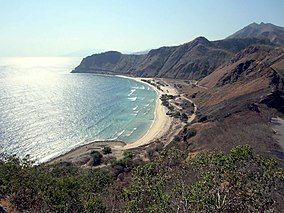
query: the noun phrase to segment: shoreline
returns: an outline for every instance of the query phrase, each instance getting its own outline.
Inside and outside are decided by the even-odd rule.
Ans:
[[[129,149],[138,148],[138,147],[146,145],[162,137],[169,129],[172,122],[172,118],[166,115],[166,108],[162,105],[162,101],[160,99],[161,95],[166,93],[159,90],[154,86],[150,84],[143,81],[142,80],[142,79],[149,80],[154,80],[154,78],[148,78],[134,77],[119,75],[115,75],[118,77],[134,80],[141,83],[145,84],[150,87],[155,91],[157,95],[155,109],[153,122],[148,130],[142,137],[135,141],[127,144],[122,148],[126,150]],[[176,95],[177,93],[175,89],[167,85],[166,89],[171,92],[167,93],[167,94]]]
[[[166,107],[163,106],[160,97],[164,94],[177,95],[178,93],[174,87],[170,86],[163,86],[163,91],[164,89],[168,92],[163,92],[157,89],[155,86],[141,80],[143,79],[152,81],[156,78],[149,78],[133,77],[121,75],[112,75],[114,76],[133,80],[146,85],[150,87],[155,91],[157,96],[156,99],[155,109],[153,122],[150,127],[144,135],[140,138],[135,141],[130,143],[126,143],[121,141],[108,141],[110,140],[102,141],[91,141],[90,143],[82,145],[56,157],[51,159],[44,163],[50,164],[51,163],[61,162],[68,161],[78,161],[89,156],[91,151],[95,150],[100,151],[103,147],[108,146],[113,150],[113,155],[119,159],[123,157],[123,151],[136,148],[147,145],[164,136],[169,130],[173,122],[173,118],[169,117],[166,113]]]

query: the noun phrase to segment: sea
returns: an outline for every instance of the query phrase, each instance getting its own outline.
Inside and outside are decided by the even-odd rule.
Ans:
[[[115,76],[99,75],[87,73],[70,73],[80,62],[82,58],[70,57],[31,57],[11,58],[0,58],[0,154],[22,156],[29,155],[31,160],[41,163],[67,152],[74,148],[94,141],[109,140],[117,140],[131,143],[142,137],[150,128],[154,119],[157,94],[152,88],[145,84],[134,80]]]

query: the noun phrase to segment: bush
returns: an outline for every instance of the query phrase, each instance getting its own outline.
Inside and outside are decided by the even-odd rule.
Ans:
[[[124,158],[127,159],[125,158],[129,159],[133,159],[134,158],[134,154],[130,151],[125,151],[123,154]]]
[[[172,117],[176,118],[180,118],[181,115],[179,111],[176,111],[172,113]]]
[[[104,147],[102,151],[104,155],[109,154],[113,153],[112,152],[111,148],[109,147]]]
[[[103,203],[102,199],[101,199],[97,197],[92,199],[87,202],[85,207],[86,211],[86,212],[91,213],[105,213],[106,211],[106,207]]]
[[[103,157],[101,153],[97,151],[92,151],[90,155],[92,156],[93,160],[93,165],[96,166],[101,164],[102,162],[102,157]]]
[[[112,168],[113,175],[116,179],[118,175],[124,172],[128,172],[132,170],[133,166],[134,166],[133,163],[134,154],[130,151],[126,151],[123,153],[124,157],[125,158],[118,160],[112,161],[111,165],[112,167]]]
[[[260,156],[254,155],[250,146],[246,145],[242,146],[238,146],[232,150],[229,154],[218,153],[208,154],[199,154],[191,163],[196,171],[200,172],[199,175],[198,180],[191,185],[189,189],[189,197],[193,200],[190,200],[193,209],[199,209],[200,212],[277,212],[276,209],[275,200],[277,197],[274,190],[283,188],[284,170],[278,166],[278,164],[275,160],[266,158]]]
[[[112,162],[116,161],[116,157],[108,155],[109,156],[105,156],[104,159],[104,164],[108,165],[111,164],[112,164]]]
[[[187,122],[188,120],[188,116],[184,113],[182,113],[180,118],[182,122]]]
[[[47,186],[47,188],[44,193],[45,200],[49,205],[55,212],[79,212],[83,211],[84,208],[80,199],[80,194],[82,193],[79,179],[73,176],[74,177],[66,177],[58,179],[53,179]]]
[[[191,138],[195,136],[196,134],[196,130],[192,129],[186,129],[186,127],[183,131],[183,141],[186,141]]]
[[[198,121],[199,122],[204,122],[208,120],[208,117],[205,115],[204,115],[200,117]]]
[[[29,161],[17,159],[13,157],[0,161],[0,195],[6,199],[17,212],[104,212],[112,210],[116,212],[159,212],[163,213],[180,212],[281,212],[281,206],[283,202],[284,170],[278,164],[276,160],[256,155],[250,147],[246,145],[236,147],[226,154],[222,153],[201,153],[192,158],[188,159],[188,151],[184,151],[174,148],[164,149],[154,161],[137,166],[135,162],[137,158],[130,152],[125,152],[125,157],[121,160],[113,162],[113,168],[84,169],[80,168],[68,163],[53,165],[42,164],[37,166],[32,166]],[[121,174],[121,181],[114,180],[110,175],[111,169]],[[193,135],[190,130],[184,130],[183,134]],[[94,157],[100,156],[99,152],[91,152]],[[125,171],[131,171],[128,175]]]
[[[181,140],[180,136],[176,135],[174,137],[174,142],[180,142]]]

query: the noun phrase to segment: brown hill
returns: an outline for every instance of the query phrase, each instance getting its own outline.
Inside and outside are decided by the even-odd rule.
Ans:
[[[236,53],[251,45],[258,44],[271,44],[268,40],[264,40],[255,38],[237,39],[230,39],[215,41],[209,41],[203,37],[199,37],[192,41],[179,46],[167,47],[162,47],[158,49],[151,50],[147,55],[127,55],[112,51],[100,54],[94,54],[83,59],[80,65],[73,70],[74,73],[83,72],[117,74],[126,74],[144,77],[159,77],[183,79],[199,79],[209,74],[222,64],[230,60],[234,55]]]
[[[261,39],[268,39],[273,43],[277,44],[278,45],[284,45],[284,28],[279,26],[274,25],[270,23],[263,23],[263,22],[259,24],[255,23],[253,23],[238,31],[232,35],[228,37],[229,39],[232,38],[251,38],[253,37]]]
[[[207,113],[209,113],[211,108],[219,108],[225,102],[231,104],[230,109],[231,110],[235,107],[239,108],[244,102],[258,103],[262,102],[265,103],[264,99],[273,93],[283,93],[283,78],[284,58],[284,48],[276,48],[269,46],[252,46],[237,54],[227,63],[208,76],[201,80],[199,84],[204,87],[211,88],[206,91],[206,95],[211,97],[204,99],[202,104],[206,109]],[[276,108],[283,112],[284,112],[284,105],[281,106],[281,102],[279,102],[279,106],[273,106]],[[224,113],[229,113],[228,109],[221,112]],[[216,116],[220,116],[219,112]],[[219,107],[218,104],[222,104]]]
[[[186,94],[197,104],[198,108],[196,123],[192,126],[198,133],[192,141],[191,151],[194,152],[201,150],[219,150],[228,151],[231,147],[242,144],[249,144],[261,153],[272,154],[278,158],[284,164],[284,156],[274,135],[271,122],[272,117],[283,115],[284,109],[284,82],[283,78],[284,70],[284,47],[259,46],[251,46],[238,53],[228,62],[221,66],[208,76],[201,80],[197,86],[184,88],[182,92]]]

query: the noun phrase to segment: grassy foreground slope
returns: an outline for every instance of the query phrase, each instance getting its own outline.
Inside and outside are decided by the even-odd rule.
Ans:
[[[67,163],[48,165],[31,166],[30,162],[26,160],[20,160],[12,157],[0,162],[0,187],[1,203],[5,205],[10,212],[21,212],[25,211],[32,212],[262,212],[266,211],[273,212],[278,212],[282,209],[284,170],[278,166],[277,161],[256,155],[250,147],[245,145],[234,148],[228,154],[218,153],[205,153],[188,157],[188,151],[174,147],[151,152],[151,161],[146,163],[138,160],[132,153],[126,153],[124,159],[112,162],[111,166],[97,169],[82,169]]]

